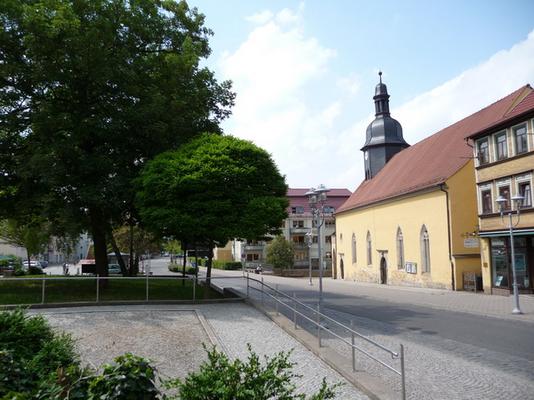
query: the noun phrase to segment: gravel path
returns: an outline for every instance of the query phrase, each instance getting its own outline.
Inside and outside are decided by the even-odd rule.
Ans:
[[[53,326],[72,333],[77,340],[77,347],[84,362],[95,366],[111,361],[114,357],[127,351],[151,359],[163,375],[183,377],[190,371],[195,370],[206,358],[201,343],[210,343],[210,335],[214,334],[216,343],[231,357],[246,358],[248,343],[257,354],[271,356],[277,352],[293,350],[291,360],[297,363],[294,371],[303,377],[295,380],[298,392],[310,394],[318,389],[324,376],[329,383],[341,382],[343,385],[338,390],[337,399],[369,399],[265,316],[250,306],[238,303],[226,303],[189,306],[134,306],[92,307],[73,309],[36,310],[32,312],[44,314]]]

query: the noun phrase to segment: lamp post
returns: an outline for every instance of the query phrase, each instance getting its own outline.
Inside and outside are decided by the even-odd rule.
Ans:
[[[318,243],[319,272],[319,312],[322,312],[323,294],[322,282],[323,274],[323,261],[321,249],[321,228],[324,222],[324,207],[327,196],[328,189],[321,183],[317,188],[312,188],[305,194],[307,195],[312,214],[312,220],[314,220],[317,227]]]
[[[309,232],[305,234],[305,242],[308,248],[308,252],[309,272],[309,285],[311,286],[313,285],[312,280],[312,270],[311,253],[311,249],[313,242],[313,235],[312,231],[313,227],[311,227]]]
[[[511,206],[508,213],[509,219],[508,225],[509,231],[511,254],[511,259],[513,279],[513,283],[514,307],[512,311],[513,314],[522,314],[520,307],[519,302],[518,286],[516,276],[515,258],[514,239],[513,232],[514,228],[519,224],[520,216],[520,206],[525,197],[517,195],[510,198],[516,207],[517,220],[515,224],[513,222],[513,212]],[[499,196],[496,200],[498,205],[502,221],[504,222],[504,207],[508,200],[502,196]]]

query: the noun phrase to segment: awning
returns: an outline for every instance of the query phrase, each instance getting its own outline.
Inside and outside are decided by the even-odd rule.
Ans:
[[[481,237],[496,237],[509,236],[509,231],[507,228],[506,230],[492,231],[484,232],[480,232],[479,235]],[[534,235],[534,229],[532,228],[528,228],[524,229],[514,229],[513,232],[514,236],[519,236]]]

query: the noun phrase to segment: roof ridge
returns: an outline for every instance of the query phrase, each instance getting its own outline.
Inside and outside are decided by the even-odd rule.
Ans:
[[[508,115],[509,114],[532,92],[532,87],[529,85],[531,84],[527,84],[521,88],[524,90],[520,93],[518,95],[507,110],[504,112],[503,117]]]

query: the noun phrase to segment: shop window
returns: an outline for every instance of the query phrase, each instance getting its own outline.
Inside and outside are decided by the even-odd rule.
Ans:
[[[497,160],[501,160],[507,158],[508,154],[507,147],[507,139],[506,132],[503,132],[496,135],[495,136],[496,161]]]
[[[493,204],[491,190],[490,189],[481,191],[482,212],[484,214],[488,214],[493,212]]]
[[[491,238],[491,252],[492,270],[493,286],[496,287],[509,288],[508,275],[508,254],[507,247],[505,239],[497,238]]]
[[[522,126],[515,128],[514,127],[513,133],[514,137],[516,154],[521,154],[527,152],[528,148],[527,139],[527,132],[526,125],[522,125]]]
[[[366,239],[367,255],[367,265],[372,265],[372,246],[371,235],[369,231],[368,230]]]
[[[521,204],[521,208],[527,208],[532,207],[532,193],[531,186],[530,182],[522,182],[518,184],[518,191],[521,196],[523,196],[523,200]]]
[[[499,190],[499,196],[500,196],[506,199],[506,200],[503,205],[503,210],[505,211],[510,210],[510,189],[508,185],[504,186],[500,186],[498,190]]]
[[[356,264],[357,260],[356,245],[356,237],[354,233],[352,235],[352,240],[351,245],[352,249],[352,264]]]
[[[431,264],[430,254],[430,250],[429,235],[427,229],[425,225],[423,225],[421,230],[420,237],[421,257],[422,273],[429,273]]]
[[[480,165],[486,164],[489,163],[489,153],[488,142],[487,138],[486,138],[479,140],[477,143],[477,156],[479,164]]]
[[[399,270],[404,268],[404,246],[402,230],[401,231],[400,226],[397,231],[396,243],[397,251],[397,267]]]

